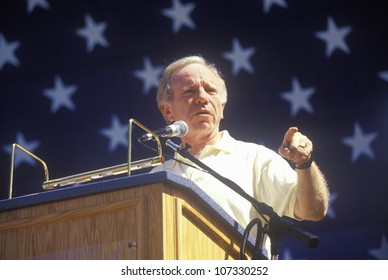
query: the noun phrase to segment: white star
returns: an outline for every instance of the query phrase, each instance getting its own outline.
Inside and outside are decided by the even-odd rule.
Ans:
[[[20,43],[19,41],[9,42],[8,43],[2,33],[0,33],[0,71],[6,63],[8,63],[16,67],[17,66],[19,65],[19,61],[15,55],[14,53],[17,48],[19,47]]]
[[[159,83],[159,79],[162,73],[162,67],[153,67],[152,63],[148,57],[143,58],[144,68],[145,69],[141,70],[134,71],[135,76],[143,81],[143,95],[147,95],[149,91],[152,87],[156,87],[157,88]]]
[[[26,149],[32,153],[40,146],[40,142],[36,140],[36,141],[27,142],[22,132],[18,131],[17,134],[15,143],[21,146]],[[15,158],[14,165],[16,169],[20,164],[24,162],[28,164],[33,166],[36,164],[36,160],[26,153],[19,149],[15,149]],[[3,145],[3,150],[9,154],[11,154],[12,148],[12,147],[7,145],[7,146]]]
[[[36,6],[40,6],[42,8],[46,10],[50,9],[48,8],[50,7],[48,2],[46,1],[48,0],[27,0],[27,9],[28,13],[30,13],[34,10]]]
[[[251,64],[249,60],[256,50],[254,47],[243,49],[238,38],[233,37],[233,50],[229,52],[225,52],[223,53],[223,57],[228,60],[230,60],[233,65],[232,72],[234,76],[238,74],[241,69],[246,70],[248,73],[253,74],[255,70],[254,69]]]
[[[308,99],[314,94],[316,88],[312,87],[303,89],[300,84],[297,78],[293,78],[292,81],[292,87],[291,91],[281,93],[281,97],[286,100],[290,102],[291,108],[291,116],[293,117],[302,109],[310,113],[314,113],[314,110],[310,103]]]
[[[388,82],[388,71],[383,71],[378,73],[379,78],[380,78],[385,81]]]
[[[128,125],[127,123],[121,124],[117,116],[115,114],[111,119],[111,127],[109,128],[100,129],[100,133],[108,138],[110,142],[109,147],[110,152],[114,151],[118,145],[123,145],[121,146],[127,147],[128,143]]]
[[[264,13],[268,13],[272,6],[273,5],[277,5],[283,8],[287,8],[288,6],[285,0],[263,0],[263,9]]]
[[[190,14],[193,10],[195,8],[195,4],[193,3],[189,3],[184,5],[179,1],[181,0],[173,0],[173,3],[171,8],[162,10],[162,14],[167,17],[171,18],[173,21],[173,32],[176,33],[180,30],[182,26],[186,26],[191,29],[195,29],[195,24],[192,20],[190,16]]]
[[[50,89],[46,89],[42,92],[46,97],[50,98],[52,102],[51,107],[51,113],[56,113],[61,106],[63,106],[70,110],[74,110],[76,108],[75,107],[72,100],[71,101],[71,97],[77,89],[77,86],[73,85],[67,86],[64,85],[62,80],[60,76],[56,76],[54,82],[54,88]]]
[[[335,23],[331,17],[328,17],[327,22],[327,29],[326,31],[316,32],[315,35],[318,38],[326,42],[326,57],[330,57],[333,52],[337,49],[341,50],[346,53],[349,53],[350,51],[346,43],[345,42],[345,38],[352,30],[353,29],[349,26],[338,28],[337,27]]]
[[[338,193],[335,192],[330,194],[329,207],[327,214],[327,216],[333,220],[337,219],[336,218],[336,215],[334,210],[333,209],[333,205],[335,201],[338,197]]]
[[[378,249],[373,249],[369,250],[369,253],[375,257],[377,259],[383,260],[387,260],[388,258],[388,244],[387,239],[386,239],[383,234],[381,244],[381,247]]]
[[[285,260],[292,260],[294,259],[290,250],[291,249],[285,248],[283,252],[282,258],[280,259]]]
[[[342,143],[347,145],[351,147],[352,149],[352,162],[355,162],[358,158],[359,156],[363,154],[371,159],[374,159],[374,154],[370,146],[372,141],[378,136],[378,133],[376,132],[365,134],[363,132],[358,122],[357,121],[354,125],[354,132],[353,136],[349,137],[346,137],[342,138]]]
[[[108,41],[107,41],[103,35],[103,33],[105,30],[107,26],[106,22],[102,22],[97,24],[89,14],[85,15],[85,27],[77,29],[76,34],[80,36],[85,38],[87,41],[87,51],[89,52],[93,51],[94,47],[98,44],[102,46],[103,47],[108,47],[109,45]]]

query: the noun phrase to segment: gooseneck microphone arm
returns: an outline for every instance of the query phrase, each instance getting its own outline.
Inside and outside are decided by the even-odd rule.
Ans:
[[[287,231],[300,240],[309,248],[314,248],[318,246],[319,237],[318,237],[295,226],[291,218],[287,217],[281,217],[268,205],[262,202],[260,202],[248,194],[239,186],[236,183],[213,170],[201,161],[189,153],[190,146],[186,144],[183,148],[172,141],[168,139],[165,144],[174,150],[183,157],[189,160],[198,166],[203,169],[237,193],[250,202],[255,209],[261,216],[265,215],[269,217],[268,227],[262,230],[267,234],[271,241],[271,254],[273,259],[277,259],[279,255],[279,243],[282,232]]]

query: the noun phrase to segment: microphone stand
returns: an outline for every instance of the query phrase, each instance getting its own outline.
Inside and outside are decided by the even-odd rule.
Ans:
[[[261,215],[265,215],[269,217],[269,221],[266,227],[258,230],[261,235],[267,234],[271,241],[271,259],[278,259],[279,255],[279,246],[280,238],[283,232],[287,231],[300,240],[309,248],[314,248],[318,246],[319,237],[318,237],[295,226],[292,218],[285,216],[281,217],[268,205],[262,202],[260,202],[248,194],[239,186],[231,180],[221,175],[213,170],[201,161],[189,153],[190,145],[186,144],[187,145],[183,148],[172,141],[168,139],[165,144],[174,150],[183,157],[190,160],[192,162],[209,173],[234,191],[250,202],[257,212]]]

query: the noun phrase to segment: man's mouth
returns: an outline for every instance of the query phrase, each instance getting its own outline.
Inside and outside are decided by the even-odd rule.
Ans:
[[[196,112],[195,115],[211,115],[211,112],[207,111],[198,111],[200,112]]]

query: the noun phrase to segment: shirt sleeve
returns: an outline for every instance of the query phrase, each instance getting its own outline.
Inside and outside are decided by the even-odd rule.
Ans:
[[[294,211],[296,199],[296,183],[297,178],[296,173],[290,166],[286,160],[272,150],[266,150],[263,157],[259,172],[260,176],[259,181],[259,187],[258,185],[260,200],[272,207],[277,214],[281,216],[285,215],[290,217],[295,218]]]

